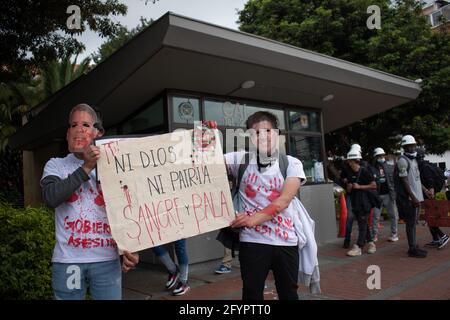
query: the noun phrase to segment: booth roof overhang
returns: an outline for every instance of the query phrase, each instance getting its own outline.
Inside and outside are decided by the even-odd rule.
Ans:
[[[155,96],[167,89],[176,89],[249,100],[268,101],[273,103],[294,105],[321,109],[323,114],[323,129],[325,133],[332,131],[415,99],[421,91],[419,84],[407,79],[342,60],[257,36],[199,21],[168,12],[94,69],[63,88],[29,112],[27,123],[10,138],[10,144],[14,149],[31,150],[65,137],[68,113],[74,105],[85,102],[96,105],[101,111],[105,127],[117,124]],[[248,89],[241,88],[241,84],[250,80],[255,81],[255,86]],[[323,99],[332,95],[332,100]]]

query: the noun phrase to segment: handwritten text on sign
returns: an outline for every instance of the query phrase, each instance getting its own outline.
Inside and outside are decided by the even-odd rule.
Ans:
[[[212,148],[192,152],[192,138],[193,130],[184,130],[169,134],[140,138],[129,138],[112,141],[97,141],[101,151],[101,156],[97,166],[98,175],[102,188],[106,205],[106,209],[113,237],[117,243],[120,250],[128,250],[134,252],[225,227],[234,219],[234,212],[220,143],[214,144]],[[215,141],[219,141],[217,129],[214,131],[216,137]]]

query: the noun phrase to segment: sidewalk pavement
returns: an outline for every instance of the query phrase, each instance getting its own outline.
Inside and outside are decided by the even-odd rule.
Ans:
[[[358,257],[346,257],[347,249],[342,249],[343,239],[339,239],[319,247],[319,264],[321,275],[321,282],[322,294],[318,295],[309,294],[307,288],[299,286],[299,296],[301,300],[357,300],[361,299],[374,300],[401,300],[417,299],[432,300],[439,299],[446,300],[450,299],[450,242],[444,249],[426,248],[428,255],[426,259],[408,258],[407,253],[407,243],[405,229],[405,225],[399,225],[399,231],[400,241],[393,243],[388,242],[389,230],[389,222],[383,222],[380,236],[377,244],[377,252],[371,255],[366,253]],[[167,279],[167,274],[161,265],[142,265],[123,276],[123,298],[129,300],[240,300],[242,284],[240,273],[238,257],[233,261],[233,269],[231,273],[219,275],[214,274],[214,269],[220,264],[220,260],[190,265],[189,276],[189,284],[191,288],[185,295],[176,297],[163,288]],[[372,273],[367,273],[367,268],[371,265],[378,265],[381,271],[381,289],[368,290],[367,281]],[[269,274],[264,293],[265,300],[278,300],[272,274]],[[422,247],[432,239],[428,229],[420,223],[417,228],[418,243]],[[351,236],[355,239],[358,233],[355,227]],[[445,233],[450,234],[450,228],[441,228]]]

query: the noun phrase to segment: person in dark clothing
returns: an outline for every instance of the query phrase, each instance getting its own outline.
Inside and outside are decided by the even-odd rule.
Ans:
[[[350,194],[346,192],[345,198],[347,210],[347,216],[345,233],[345,237],[344,241],[343,248],[349,248],[350,246],[352,227],[353,229],[353,215],[351,203]],[[340,177],[340,184],[345,190],[349,181],[349,177],[352,175],[352,171],[347,162],[345,162],[342,167]]]
[[[377,188],[378,194],[382,203],[380,208],[375,208],[373,217],[372,230],[372,236],[375,243],[377,241],[379,232],[378,224],[383,206],[387,210],[391,223],[391,235],[388,239],[388,241],[393,242],[398,241],[398,213],[396,203],[395,201],[396,197],[394,182],[394,166],[387,163],[385,159],[386,153],[382,148],[376,148],[373,155],[375,159],[375,162],[373,166],[374,174],[377,184]]]
[[[372,189],[376,189],[376,183],[374,180],[373,176],[368,170],[368,169],[360,165],[361,154],[355,150],[350,150],[347,156],[348,163],[352,171],[347,184],[347,191],[350,195],[353,213],[358,222],[358,227],[359,231],[357,244],[354,244],[352,249],[346,253],[349,256],[358,256],[362,254],[362,250],[367,240],[368,243],[368,253],[372,254],[376,252],[376,246],[372,240],[368,224],[368,219],[370,211],[373,206],[370,200],[370,196],[368,190]]]
[[[417,149],[417,159],[419,167],[420,175],[420,179],[422,184],[422,188],[423,194],[424,199],[435,199],[435,193],[433,179],[433,173],[428,165],[424,159],[425,153],[423,149]],[[429,227],[430,232],[433,240],[424,246],[437,248],[441,249],[450,241],[450,237],[446,234],[438,227]]]

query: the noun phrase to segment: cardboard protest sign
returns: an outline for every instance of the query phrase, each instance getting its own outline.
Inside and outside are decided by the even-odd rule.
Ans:
[[[119,249],[134,252],[226,227],[235,217],[218,130],[210,130],[209,142],[195,146],[197,134],[192,130],[181,130],[173,133],[147,137],[116,139],[95,142],[100,145],[101,157],[97,165],[97,173],[105,199],[107,213],[113,237],[117,243]]]

